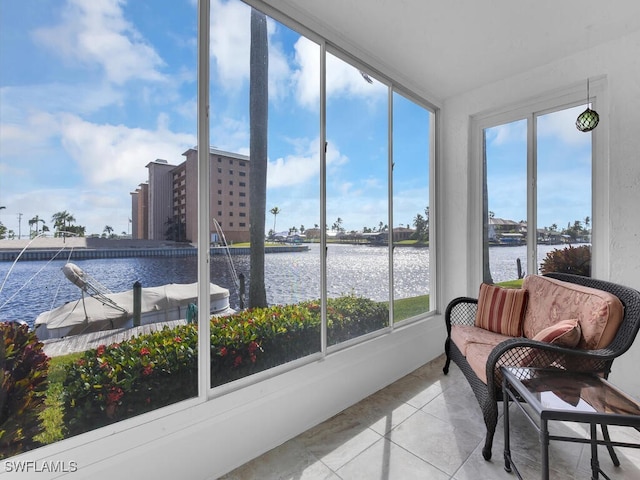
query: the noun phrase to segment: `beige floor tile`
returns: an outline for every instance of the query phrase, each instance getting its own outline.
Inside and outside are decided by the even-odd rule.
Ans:
[[[502,406],[494,440],[492,461],[486,462],[481,453],[486,432],[480,409],[466,380],[456,365],[451,365],[449,375],[443,375],[444,357],[440,357],[321,424],[224,476],[223,480],[317,480],[382,479],[386,480],[441,479],[466,480],[489,479],[516,479],[515,474],[504,471],[504,429]],[[518,407],[512,404],[510,411],[512,457],[524,478],[540,478],[540,452],[538,434]],[[572,480],[590,478],[590,447],[582,444],[552,441],[549,449],[551,476],[554,480]],[[600,466],[612,479],[633,480],[640,478],[640,449],[616,448],[622,466],[614,468],[605,447],[599,447]],[[578,436],[587,439],[588,431],[584,425],[568,422],[552,422],[550,429],[553,434]],[[612,440],[640,444],[640,433],[631,428],[611,427]]]
[[[347,410],[302,434],[297,438],[304,448],[334,471],[364,451],[380,439],[381,435],[371,429],[349,410]]]
[[[477,431],[464,429],[453,425],[429,414],[421,410],[394,429],[388,436],[392,441],[427,462],[452,476],[482,441],[482,437]]]
[[[417,479],[440,480],[448,480],[450,476],[424,461],[387,439],[381,439],[368,449],[341,468],[337,472],[342,480],[370,480],[374,479],[395,480],[410,480]]]
[[[256,480],[260,479],[279,480],[339,480],[338,476],[327,466],[320,461],[295,439],[294,439],[245,464],[221,478],[223,480]]]

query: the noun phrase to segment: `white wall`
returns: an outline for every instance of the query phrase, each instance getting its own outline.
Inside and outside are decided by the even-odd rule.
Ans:
[[[604,150],[609,162],[609,209],[604,215],[609,245],[603,246],[609,258],[602,278],[640,289],[640,212],[637,207],[640,201],[640,31],[631,35],[545,66],[445,101],[442,110],[443,161],[441,165],[441,180],[446,201],[442,201],[443,234],[448,248],[442,252],[443,299],[445,303],[457,296],[478,294],[467,282],[468,273],[478,266],[471,265],[473,254],[469,251],[472,220],[467,205],[481,200],[469,198],[470,180],[468,176],[470,116],[516,104],[525,99],[540,96],[591,77],[606,75],[606,94],[608,115],[601,119],[598,129],[606,129],[604,138],[609,140]],[[640,398],[640,378],[637,374],[637,366],[640,362],[640,338],[630,351],[614,363],[611,379],[636,397]]]

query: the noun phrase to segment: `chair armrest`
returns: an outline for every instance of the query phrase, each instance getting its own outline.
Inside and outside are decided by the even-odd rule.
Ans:
[[[517,366],[524,367],[528,366],[546,368],[558,368],[573,371],[584,371],[594,373],[600,373],[607,377],[614,358],[618,355],[610,349],[586,350],[565,347],[545,342],[528,339],[524,337],[519,337],[503,341],[494,348],[488,357],[486,366],[487,382],[489,389],[501,389],[502,378],[499,367],[506,366]]]
[[[477,309],[478,299],[467,297],[459,297],[452,300],[448,305],[445,312],[445,322],[447,330],[447,334],[450,338],[451,328],[452,325],[474,325]]]

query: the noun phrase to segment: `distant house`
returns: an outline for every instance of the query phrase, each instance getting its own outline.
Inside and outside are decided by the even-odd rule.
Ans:
[[[520,244],[525,242],[527,229],[526,223],[517,222],[516,221],[493,217],[489,218],[488,233],[488,237],[490,242],[510,244]]]

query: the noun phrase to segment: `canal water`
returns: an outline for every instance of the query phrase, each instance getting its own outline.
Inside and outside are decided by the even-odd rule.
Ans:
[[[157,286],[169,283],[189,283],[197,281],[197,257],[176,258],[156,257],[85,260],[63,259],[50,262],[44,261],[0,262],[0,320],[21,320],[31,324],[39,314],[80,297],[80,290],[63,276],[61,268],[69,260],[75,263],[93,278],[113,292],[130,289],[137,280],[145,287]],[[331,245],[327,251],[328,273],[327,288],[330,296],[355,293],[377,300],[388,299],[387,248],[358,245]],[[320,297],[320,262],[319,245],[311,243],[309,251],[267,254],[265,258],[265,279],[268,303],[273,304],[293,303]],[[394,252],[394,281],[396,298],[428,294],[429,258],[428,249],[396,248]],[[490,263],[494,282],[517,278],[516,259],[520,258],[526,269],[526,247],[490,247]],[[239,308],[239,299],[228,258],[224,256],[211,256],[211,282],[230,290],[232,307]],[[234,270],[249,279],[249,255],[231,255]],[[542,256],[559,246],[540,246]]]

